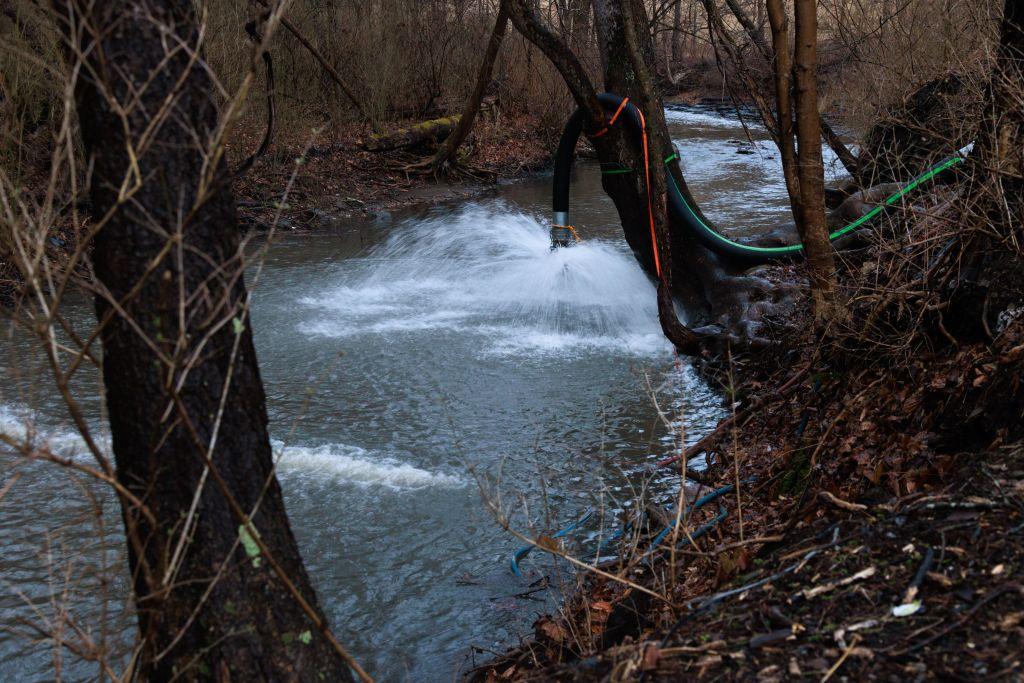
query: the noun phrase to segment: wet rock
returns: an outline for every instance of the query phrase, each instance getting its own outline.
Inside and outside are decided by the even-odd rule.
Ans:
[[[738,239],[739,243],[762,247],[778,247],[790,245],[799,242],[799,237],[794,224],[782,224],[771,230],[761,234]]]
[[[313,208],[307,211],[303,217],[304,221],[308,228],[316,231],[337,232],[343,227],[343,220],[337,215],[328,211]]]
[[[838,229],[862,217],[884,201],[888,197],[900,189],[900,185],[896,183],[884,183],[852,194],[844,200],[839,206],[827,216],[827,224],[830,230]]]

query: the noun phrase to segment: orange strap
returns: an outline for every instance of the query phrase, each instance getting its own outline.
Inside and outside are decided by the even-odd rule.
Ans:
[[[650,179],[650,169],[648,143],[645,118],[642,112],[638,109],[638,113],[641,121],[645,179],[651,240],[656,274],[660,279],[662,276],[654,218]]]
[[[653,209],[653,201],[651,192],[650,175],[649,150],[645,117],[638,107],[637,111],[639,115],[641,124],[644,161],[645,184],[647,197],[649,223],[655,270],[659,280],[662,276]],[[595,139],[607,133],[611,126],[613,126],[624,109],[629,102],[629,97],[622,99],[616,110],[605,126],[594,134],[589,135],[589,139]]]
[[[606,134],[610,128],[616,123],[617,119],[629,101],[629,97],[625,97],[621,102],[616,110],[605,126],[597,132],[587,137],[594,139]]]
[[[576,240],[576,241],[581,242],[583,241],[579,235],[575,227],[571,225],[562,225],[553,223],[552,226],[554,228],[563,228],[569,230],[570,232]]]

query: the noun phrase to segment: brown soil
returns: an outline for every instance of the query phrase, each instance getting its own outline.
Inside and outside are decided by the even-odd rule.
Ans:
[[[234,186],[243,222],[259,230],[269,228],[290,182],[279,228],[324,231],[334,230],[339,221],[361,217],[371,218],[382,213],[411,209],[477,196],[490,191],[495,180],[519,177],[546,168],[550,163],[552,147],[537,130],[536,121],[530,118],[501,115],[498,120],[478,120],[471,136],[460,151],[460,168],[455,177],[437,178],[414,165],[431,157],[434,147],[386,152],[363,151],[359,141],[369,132],[350,127],[342,131],[323,131],[314,136],[308,126],[279,131],[269,152]],[[263,132],[256,126],[249,126],[236,142],[236,150],[255,149]]]

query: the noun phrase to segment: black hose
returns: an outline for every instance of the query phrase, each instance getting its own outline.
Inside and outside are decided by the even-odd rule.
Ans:
[[[696,241],[712,251],[735,262],[753,265],[803,258],[803,246],[799,244],[777,247],[762,247],[735,242],[725,237],[703,213],[688,191],[678,184],[668,166],[678,155],[673,154],[664,160],[667,180],[669,216],[672,222],[686,230]],[[554,221],[555,225],[569,225],[570,182],[576,145],[583,130],[584,111],[577,109],[568,120],[555,154],[553,185],[553,199]],[[877,217],[914,189],[964,161],[965,153],[961,152],[931,167],[923,173],[905,184],[866,214],[830,234],[829,239],[833,241],[846,235]],[[640,148],[643,143],[644,126],[640,112],[632,103],[626,103],[619,116],[631,141]],[[597,99],[607,111],[616,111],[621,107],[624,98],[610,93],[601,93]],[[609,172],[630,172],[630,169],[617,169]]]

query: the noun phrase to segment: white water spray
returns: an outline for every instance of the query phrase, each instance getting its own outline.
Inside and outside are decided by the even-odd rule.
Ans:
[[[548,227],[500,202],[490,206],[473,206],[455,214],[400,224],[389,240],[364,258],[350,261],[339,270],[337,283],[318,296],[300,301],[318,312],[313,320],[301,324],[304,332],[337,338],[369,334],[391,335],[429,331],[472,335],[479,353],[511,357],[528,353],[577,353],[597,350],[648,356],[669,351],[658,324],[654,288],[625,247],[605,241],[588,239],[573,247],[551,251]]]

